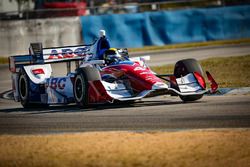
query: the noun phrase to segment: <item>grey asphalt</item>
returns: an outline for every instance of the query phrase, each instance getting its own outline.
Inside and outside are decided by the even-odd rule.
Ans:
[[[189,103],[184,103],[177,97],[163,96],[152,98],[147,98],[133,104],[122,104],[94,106],[87,109],[78,109],[75,105],[65,106],[54,106],[47,109],[43,109],[27,110],[22,108],[20,104],[13,101],[0,98],[0,134],[40,134],[55,133],[74,132],[97,131],[122,130],[134,130],[138,131],[149,130],[164,130],[171,131],[189,129],[218,128],[250,128],[250,95],[227,95],[225,96],[206,96],[197,102]],[[250,47],[247,45],[240,45],[237,47],[233,44],[232,47],[198,48],[186,50],[176,50],[169,53],[169,51],[157,53],[150,53],[154,57],[153,61],[166,63],[167,62],[176,61],[182,58],[189,58],[199,53],[200,57],[197,59],[203,59],[203,57],[210,57],[227,56],[230,52],[233,56],[250,54]],[[0,94],[11,89],[10,74],[7,69],[7,65],[0,65]],[[60,66],[55,70],[60,71]],[[162,56],[163,54],[168,56]]]
[[[0,104],[8,107],[1,107],[0,112],[0,134],[39,134],[58,133],[75,132],[98,131],[109,131],[120,130],[135,131],[149,131],[153,130],[174,131],[194,129],[215,128],[250,128],[250,96],[242,95],[240,96],[206,96],[199,101],[191,103],[184,103],[177,97],[173,97],[163,96],[155,98],[150,98],[131,104],[121,104],[94,106],[87,109],[80,109],[74,105],[70,106],[56,106],[45,109],[25,110],[17,103],[7,101],[1,99]]]

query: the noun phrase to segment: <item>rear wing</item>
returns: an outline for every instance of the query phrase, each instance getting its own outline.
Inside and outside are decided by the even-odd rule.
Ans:
[[[91,45],[86,45],[68,46],[60,47],[46,48],[42,48],[42,44],[40,43],[31,43],[29,49],[29,55],[24,55],[10,56],[9,59],[9,70],[12,72],[17,72],[17,69],[21,68],[22,66],[36,64],[56,63],[61,62],[77,61],[82,60],[88,55],[91,55],[90,50]]]

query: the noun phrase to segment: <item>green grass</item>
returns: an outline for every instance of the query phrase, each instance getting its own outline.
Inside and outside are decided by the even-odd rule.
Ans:
[[[209,71],[213,76],[219,85],[219,87],[249,87],[250,85],[250,79],[249,81],[250,75],[250,55],[246,55],[248,56],[231,57],[223,58],[210,58],[205,60],[199,61],[203,69],[203,71]],[[172,73],[174,69],[174,65],[165,65],[167,66],[163,66],[151,67],[153,71],[154,71],[159,74]]]

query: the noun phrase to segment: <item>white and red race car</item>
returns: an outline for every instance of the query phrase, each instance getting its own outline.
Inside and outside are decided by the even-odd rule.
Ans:
[[[113,103],[116,101],[133,101],[141,99],[145,97],[161,95],[166,94],[177,95],[184,101],[194,101],[200,99],[207,91],[215,92],[219,87],[209,72],[205,72],[211,84],[211,89],[207,90],[202,68],[195,59],[187,59],[178,61],[175,66],[174,74],[169,74],[159,75],[152,71],[145,62],[151,58],[148,56],[130,58],[126,49],[120,49],[110,48],[109,42],[105,36],[105,31],[101,30],[99,39],[92,44],[88,45],[69,46],[53,48],[43,48],[41,43],[31,43],[29,50],[29,55],[21,55],[9,57],[9,68],[12,73],[12,87],[15,101],[20,101],[23,107],[36,107],[47,106],[53,104],[64,104],[75,103],[80,107],[86,107],[91,104]],[[67,74],[62,77],[54,77],[52,74],[52,63],[61,63],[66,62]],[[71,72],[71,65],[75,62],[75,68]]]

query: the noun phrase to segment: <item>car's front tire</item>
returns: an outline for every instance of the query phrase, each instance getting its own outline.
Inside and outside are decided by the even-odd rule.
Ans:
[[[203,75],[203,71],[200,65],[197,60],[193,59],[183,59],[185,60],[181,60],[176,63],[174,71],[174,76],[177,78],[179,78],[186,75],[190,73],[197,72],[201,75]],[[180,97],[182,101],[186,102],[195,101],[201,99],[203,96],[203,94],[199,95],[195,95],[179,96]]]
[[[187,102],[195,101],[201,99],[203,97],[203,93],[202,95],[191,95],[183,96],[179,96],[182,101]]]

